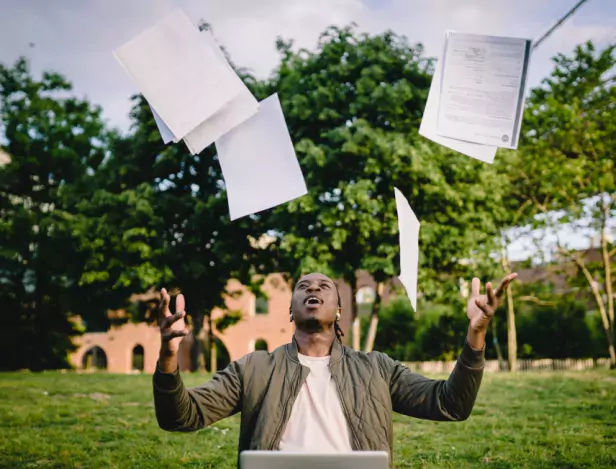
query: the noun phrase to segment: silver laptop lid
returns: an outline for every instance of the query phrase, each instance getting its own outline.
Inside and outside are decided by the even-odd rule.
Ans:
[[[331,454],[322,454],[269,451],[245,451],[240,454],[240,469],[339,469],[389,469],[389,457],[387,452],[381,451],[357,451],[349,453]]]

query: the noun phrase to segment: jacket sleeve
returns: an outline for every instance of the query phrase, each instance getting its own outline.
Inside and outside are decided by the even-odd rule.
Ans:
[[[384,355],[389,372],[389,381],[393,410],[398,413],[417,418],[438,421],[463,421],[469,417],[473,408],[481,383],[485,361],[485,345],[483,350],[473,350],[466,341],[453,371],[447,380],[439,380],[431,379],[412,372],[402,364]]]
[[[240,360],[231,363],[225,369],[218,372],[209,381],[195,388],[189,389],[185,388],[178,370],[173,373],[164,373],[157,367],[153,377],[154,406],[157,420],[161,429],[169,431],[186,432],[199,430],[240,411],[243,392],[242,379],[243,371],[248,355]]]

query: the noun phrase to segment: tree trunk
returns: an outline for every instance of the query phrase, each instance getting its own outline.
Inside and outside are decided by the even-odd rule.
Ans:
[[[493,338],[493,343],[497,357],[498,362],[499,366],[499,370],[503,370],[504,359],[503,357],[501,348],[498,340],[496,324],[495,318],[493,318],[491,322],[491,326]]]
[[[610,322],[607,314],[606,309],[595,281],[591,282],[591,289],[593,293],[595,300],[600,312],[602,320],[602,323],[608,347],[608,351],[610,358],[610,368],[616,368],[616,353],[612,336]]]
[[[512,287],[510,283],[507,288],[507,333],[508,361],[509,371],[514,373],[517,369],[517,338],[515,322],[515,312],[513,300]],[[501,260],[503,269],[506,274],[510,274],[511,270],[506,251],[504,248]]]
[[[352,345],[354,350],[360,350],[360,342],[361,328],[360,321],[358,317],[356,317],[356,318],[353,322],[352,327],[352,331],[353,343]]]
[[[192,316],[193,322],[193,333],[194,341],[191,353],[191,371],[205,371],[205,363],[203,353],[203,344],[201,338],[200,338],[203,327],[203,321],[204,319],[203,314],[196,313]]]
[[[35,279],[35,286],[33,311],[34,321],[34,328],[35,334],[32,338],[35,345],[34,349],[37,352],[28,358],[28,369],[35,371],[39,371],[44,369],[41,353],[51,353],[47,346],[45,337],[48,333],[48,328],[46,324],[47,313],[44,309],[44,294],[46,287],[44,284],[46,279],[43,273],[42,260],[44,254],[43,249],[43,241],[42,239],[37,242],[34,259]],[[39,232],[36,237],[42,237]]]
[[[517,338],[515,320],[515,314],[511,284],[509,284],[507,288],[507,317],[508,339],[508,364],[510,372],[515,372],[517,369]]]
[[[214,340],[211,340],[210,343],[210,372],[212,373],[216,373],[217,371],[217,348],[216,344]],[[213,335],[212,338],[213,339]]]
[[[373,350],[378,324],[379,318],[379,314],[381,303],[382,295],[384,287],[383,283],[378,283],[377,286],[375,298],[372,308],[371,316],[368,334],[366,340],[364,350],[367,354]]]
[[[208,317],[208,325],[207,332],[205,335],[204,346],[204,350],[207,351],[207,358],[209,359],[209,363],[205,363],[207,361],[204,355],[204,365],[206,367],[206,371],[213,373],[217,372],[216,350],[216,346],[213,331],[213,322],[210,314]]]
[[[609,330],[610,340],[607,342],[612,344],[612,348],[613,350],[614,338],[614,302],[612,286],[611,265],[611,261],[606,233],[606,225],[602,226],[601,238],[602,252],[604,267],[605,290],[607,298],[607,313],[609,324]],[[606,205],[604,211],[606,218],[609,213],[610,205]],[[616,366],[614,362],[611,365]]]
[[[612,336],[610,322],[605,304],[598,288],[598,282],[595,281],[590,272],[580,257],[575,255],[571,256],[573,260],[583,273],[590,287],[599,310],[608,347],[608,351],[610,358],[610,366],[612,369],[616,368],[616,353]]]
[[[352,333],[352,346],[354,350],[360,350],[361,328],[360,323],[360,319],[358,316],[358,311],[356,299],[357,290],[356,283],[356,278],[354,278],[351,284],[351,291],[352,295],[351,302]]]

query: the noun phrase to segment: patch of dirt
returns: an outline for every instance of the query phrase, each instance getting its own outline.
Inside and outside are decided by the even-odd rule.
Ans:
[[[99,401],[102,400],[106,400],[110,398],[111,396],[107,394],[101,393],[94,393],[86,394],[76,393],[78,394],[73,394],[73,397],[82,398],[88,398]]]

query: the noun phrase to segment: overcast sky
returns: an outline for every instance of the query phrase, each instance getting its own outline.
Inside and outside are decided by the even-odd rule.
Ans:
[[[34,73],[50,69],[64,74],[74,85],[77,94],[103,106],[105,116],[111,124],[125,130],[128,126],[129,96],[138,90],[112,57],[112,51],[176,8],[182,8],[196,25],[201,18],[212,24],[216,39],[227,48],[236,64],[251,69],[258,77],[266,77],[279,60],[274,44],[277,36],[294,39],[298,47],[314,48],[319,34],[329,25],[345,25],[355,21],[363,32],[378,33],[388,29],[408,37],[411,42],[422,42],[430,56],[436,56],[442,46],[444,30],[449,29],[468,32],[538,38],[578,0],[0,0],[0,63],[11,64],[22,54],[30,59]],[[576,44],[591,39],[601,46],[616,41],[616,0],[589,0],[573,17],[550,37],[532,57],[530,83],[535,86],[551,69],[550,57],[559,52],[569,53]]]
[[[279,60],[275,45],[276,36],[295,40],[296,47],[314,48],[319,34],[329,25],[347,25],[354,21],[362,32],[379,33],[389,29],[408,38],[413,43],[422,42],[429,56],[437,56],[442,47],[444,31],[450,29],[466,32],[513,36],[537,39],[573,6],[578,0],[0,0],[0,63],[11,64],[22,54],[29,58],[33,71],[53,70],[63,74],[73,83],[76,94],[103,106],[105,118],[114,126],[127,131],[129,123],[130,96],[138,91],[112,56],[112,51],[178,7],[184,10],[196,25],[200,19],[209,22],[219,43],[225,46],[236,64],[250,69],[260,78],[266,77]],[[591,39],[600,47],[616,42],[616,0],[589,0],[577,13],[549,37],[532,56],[529,85],[537,85],[552,69],[551,57],[560,52],[568,54],[580,43]],[[535,250],[520,240],[511,249],[514,258],[523,258]],[[586,238],[567,231],[564,238],[577,248],[587,247]]]

